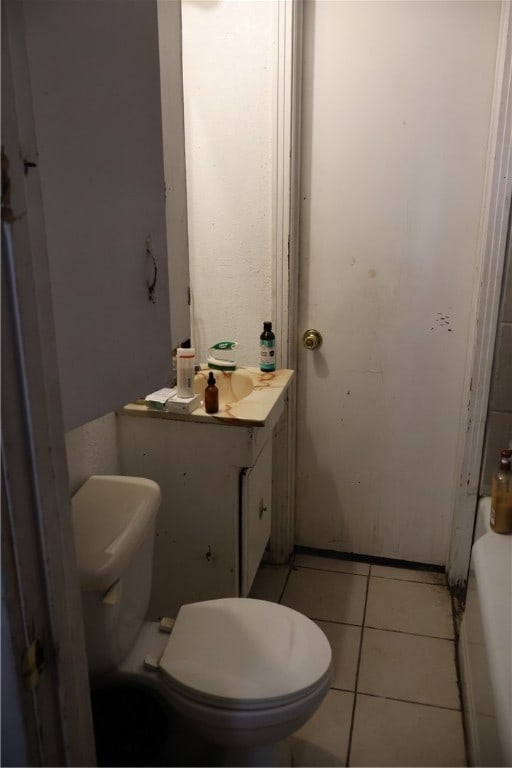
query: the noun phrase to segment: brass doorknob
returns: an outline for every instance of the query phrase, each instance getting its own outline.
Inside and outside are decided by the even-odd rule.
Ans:
[[[322,344],[323,340],[320,332],[314,329],[308,329],[303,335],[303,345],[306,349],[311,350],[319,349]]]

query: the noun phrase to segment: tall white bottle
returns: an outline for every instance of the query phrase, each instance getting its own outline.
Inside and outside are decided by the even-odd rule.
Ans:
[[[177,350],[177,396],[181,398],[190,398],[194,396],[195,351],[195,348],[185,348],[179,347]]]

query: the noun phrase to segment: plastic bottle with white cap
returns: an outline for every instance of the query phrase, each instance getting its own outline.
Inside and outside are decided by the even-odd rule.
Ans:
[[[195,348],[178,347],[177,350],[177,396],[180,398],[190,398],[194,396],[195,355]]]

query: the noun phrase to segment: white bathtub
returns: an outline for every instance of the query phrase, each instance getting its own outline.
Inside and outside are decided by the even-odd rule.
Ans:
[[[462,621],[459,642],[459,654],[465,713],[464,713],[471,764],[477,766],[512,766],[512,535],[495,534],[489,527],[490,498],[482,498],[479,503],[468,585],[465,613]]]

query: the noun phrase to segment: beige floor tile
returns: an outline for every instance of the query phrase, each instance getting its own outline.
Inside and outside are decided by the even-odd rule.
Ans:
[[[446,576],[444,573],[422,570],[400,568],[385,566],[371,565],[371,575],[382,578],[387,578],[441,585],[446,585]]]
[[[357,696],[349,766],[466,766],[462,718],[461,712],[418,704],[362,695]]]
[[[358,692],[443,707],[458,709],[460,705],[457,682],[454,641],[417,635],[366,628],[364,632],[358,682]]]
[[[361,625],[363,620],[367,581],[366,577],[357,575],[318,570],[307,568],[298,568],[291,571],[281,602],[286,605],[314,619]]]
[[[354,693],[344,691],[330,690],[315,714],[290,740],[292,751],[292,765],[301,767],[308,766],[346,766]]]
[[[248,597],[276,602],[279,602],[289,571],[289,565],[279,566],[265,564],[261,564],[257,572]]]
[[[370,576],[365,625],[375,628],[394,630],[451,639],[454,635],[450,595],[446,587],[435,585]]]
[[[302,554],[296,554],[294,558],[293,565],[299,567],[311,568],[362,575],[368,575],[370,570],[370,565],[366,563],[340,559]]]
[[[355,685],[361,635],[361,627],[331,622],[317,621],[318,625],[326,635],[331,646],[333,657],[333,677],[330,687],[352,691],[356,690]]]

